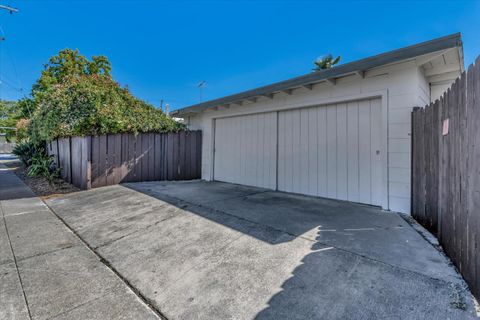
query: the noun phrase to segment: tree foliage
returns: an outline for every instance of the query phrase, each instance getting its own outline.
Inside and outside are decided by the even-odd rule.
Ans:
[[[154,107],[134,97],[127,88],[122,87],[112,79],[110,62],[103,56],[94,57],[90,60],[79,54],[77,50],[66,49],[50,59],[38,80],[32,88],[32,99],[23,102],[23,109],[31,114],[28,130],[30,138],[37,141],[48,141],[60,137],[90,135],[122,133],[157,132],[169,132],[181,129],[181,125]]]
[[[90,62],[86,57],[79,54],[79,50],[65,49],[60,51],[58,55],[52,56],[47,64],[45,64],[41,76],[34,85],[32,89],[34,95],[47,90],[53,86],[61,83],[68,77],[77,76],[100,75],[110,78],[111,64],[105,56],[93,56]]]
[[[17,103],[13,101],[0,100],[0,127],[15,128],[19,116],[17,108]],[[7,141],[11,141],[15,134],[15,129],[0,129],[0,132],[3,132],[7,135],[5,136]]]
[[[315,66],[314,71],[318,71],[322,70],[329,69],[334,66],[340,62],[341,56],[339,56],[335,58],[330,54],[319,58],[315,61],[314,62]]]

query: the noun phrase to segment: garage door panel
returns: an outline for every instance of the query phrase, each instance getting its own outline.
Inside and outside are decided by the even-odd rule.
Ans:
[[[371,142],[371,134],[370,111],[370,101],[366,100],[359,102],[359,137],[358,135],[359,143],[359,168],[362,168],[359,172],[359,201],[363,203],[371,203],[371,150],[370,146]]]
[[[246,175],[245,174],[246,180],[246,184],[251,185],[256,185],[256,169],[258,162],[261,158],[262,155],[256,153],[256,144],[258,137],[256,130],[257,126],[256,122],[259,116],[250,116],[247,122],[247,130],[245,133],[247,142],[246,147],[246,157],[247,161],[245,161]]]
[[[382,170],[379,170],[379,168],[383,168],[383,164],[382,153],[380,152],[381,146],[381,139],[382,135],[381,128],[381,104],[379,99],[370,101],[371,112],[372,122],[379,125],[372,125],[371,128],[372,134],[371,132],[372,139],[371,156],[373,160],[372,163],[372,191],[371,189],[372,197],[372,204],[381,205],[383,196],[383,186],[381,182],[382,180]]]
[[[300,137],[301,137],[300,131],[301,125],[301,112],[292,112],[292,121],[293,135],[292,146],[293,150],[292,153],[295,154],[301,152],[301,141]],[[292,157],[291,168],[292,166],[292,190],[297,193],[301,193],[300,189],[301,179],[301,167],[300,158],[296,157]]]
[[[359,101],[279,112],[279,157],[278,190],[313,195],[378,205],[382,205],[382,161],[377,152],[381,147],[381,106],[380,99]],[[375,191],[376,197],[372,196]]]
[[[300,134],[299,141],[300,151],[298,151],[306,156],[300,158],[299,169],[298,193],[307,194],[309,193],[309,172],[311,171],[309,165],[309,120],[308,122],[309,109],[300,109],[300,129],[299,127]]]
[[[336,106],[337,110],[337,149],[336,160],[337,172],[336,181],[337,186],[336,193],[336,199],[347,200],[348,196],[347,188],[348,184],[347,149],[347,115],[346,104],[339,104]]]
[[[327,158],[327,197],[336,198],[337,183],[337,117],[337,112],[336,105],[327,106],[327,146],[326,150]]]
[[[279,112],[279,127],[285,128],[281,131],[279,131],[279,164],[278,185],[287,188],[292,189],[293,180],[292,161],[291,153],[293,149],[293,134],[294,130],[292,126],[287,125],[292,122],[292,112]]]
[[[358,202],[360,201],[359,194],[359,133],[358,101],[348,103],[347,108],[347,136],[348,146],[347,150],[348,174],[348,188],[347,192],[349,201]]]
[[[215,142],[214,175],[215,180],[274,189],[276,186],[276,146],[277,140],[276,133],[277,129],[276,122],[276,113],[261,114],[219,119],[215,119]]]
[[[328,155],[326,151],[327,147],[328,128],[327,125],[327,108],[311,108],[316,111],[317,115],[317,126],[316,130],[317,134],[317,181],[317,196],[327,197],[328,195],[327,183],[328,175]]]
[[[307,177],[308,177],[308,188],[306,193],[312,195],[318,194],[318,187],[317,180],[318,170],[317,166],[318,160],[318,150],[317,143],[318,145],[317,124],[317,110],[313,108],[305,109],[308,113],[307,120],[308,118],[308,131],[307,135],[308,137],[307,141],[308,153],[308,161],[307,166],[309,170]]]

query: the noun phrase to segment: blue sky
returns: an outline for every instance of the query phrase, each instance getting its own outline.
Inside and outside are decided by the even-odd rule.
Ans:
[[[174,109],[200,102],[200,94],[196,84],[204,79],[207,83],[202,95],[204,101],[310,72],[313,59],[328,53],[342,56],[343,63],[456,32],[462,32],[466,66],[480,54],[480,1],[235,1],[135,1],[131,0],[103,1],[75,0],[53,1],[32,0],[28,1],[11,0],[0,2],[19,8],[19,13],[11,15],[0,11],[0,24],[7,39],[0,44],[0,99],[17,99],[29,93],[32,83],[38,78],[44,64],[50,56],[65,48],[78,48],[83,55],[106,55],[113,64],[113,77],[123,85],[127,85],[135,95],[157,106],[162,99]]]

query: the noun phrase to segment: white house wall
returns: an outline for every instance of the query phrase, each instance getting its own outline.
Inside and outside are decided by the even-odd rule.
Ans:
[[[315,85],[312,90],[305,88],[296,89],[291,95],[284,93],[275,94],[274,99],[262,98],[255,103],[246,103],[241,106],[232,104],[229,108],[222,110],[209,110],[189,118],[189,126],[193,129],[201,129],[203,132],[202,179],[213,180],[213,164],[212,160],[213,150],[213,118],[253,113],[282,110],[353,100],[357,97],[367,98],[381,95],[385,101],[385,106],[388,110],[388,206],[389,210],[410,213],[410,187],[411,117],[411,111],[414,106],[418,106],[421,100],[419,93],[421,88],[425,88],[420,76],[419,70],[414,61],[409,61],[368,71],[363,79],[355,75],[338,79],[336,84],[322,83]]]

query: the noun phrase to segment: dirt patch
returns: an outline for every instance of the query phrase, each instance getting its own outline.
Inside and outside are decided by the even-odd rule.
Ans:
[[[36,195],[40,197],[44,197],[51,196],[57,194],[65,194],[81,190],[74,186],[60,179],[56,179],[53,184],[50,184],[45,178],[41,177],[29,177],[26,170],[25,166],[20,161],[16,160],[17,161],[12,161],[4,162],[3,164],[11,169]]]

